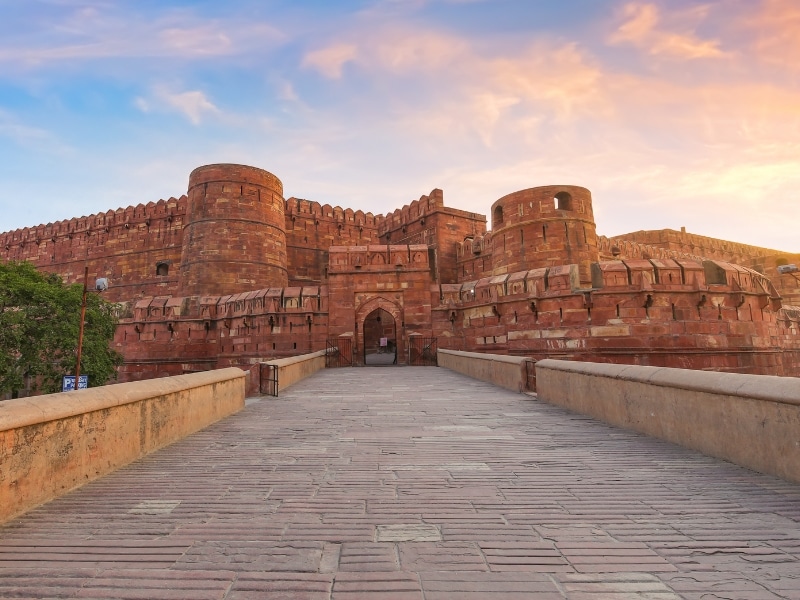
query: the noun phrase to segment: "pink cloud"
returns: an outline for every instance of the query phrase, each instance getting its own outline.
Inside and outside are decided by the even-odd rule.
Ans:
[[[740,27],[754,36],[752,43],[756,56],[761,60],[779,65],[796,71],[800,65],[800,5],[794,0],[764,0],[756,10],[742,15],[740,21]]]
[[[678,59],[722,58],[729,54],[720,49],[719,40],[704,40],[697,36],[689,26],[684,25],[682,30],[677,30],[677,23],[672,27],[664,22],[664,15],[656,4],[632,2],[625,5],[622,10],[622,17],[624,21],[608,38],[609,43],[613,45],[629,44],[642,49],[652,55],[658,55]],[[706,10],[695,10],[674,14],[672,20],[685,20],[689,17],[699,21],[706,16]]]
[[[312,68],[316,70],[326,77],[333,79],[337,79],[341,78],[344,65],[356,59],[358,55],[358,49],[356,45],[351,43],[337,43],[326,47],[312,51],[306,54],[302,62],[302,67]]]

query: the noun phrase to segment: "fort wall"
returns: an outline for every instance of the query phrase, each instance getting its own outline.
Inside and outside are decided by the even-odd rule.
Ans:
[[[231,365],[246,368],[258,362],[323,350],[328,337],[348,336],[354,339],[357,353],[365,343],[359,326],[370,312],[382,307],[394,317],[406,338],[415,334],[438,337],[440,348],[540,358],[553,357],[580,360],[782,375],[800,375],[800,308],[782,307],[764,277],[752,270],[716,261],[629,260],[594,264],[594,288],[581,288],[577,265],[565,265],[490,277],[461,284],[435,284],[427,246],[375,246],[330,248],[330,287],[270,288],[227,296],[146,298],[134,302],[119,328],[115,342],[127,356],[120,378],[131,380],[178,374]],[[398,349],[401,362],[405,361],[405,345]]]
[[[97,214],[8,232],[0,234],[0,258],[6,260],[29,261],[42,270],[59,274],[68,283],[82,282],[85,263],[89,268],[90,282],[99,277],[107,277],[114,282],[105,297],[111,301],[123,301],[138,295],[170,295],[178,292],[178,268],[181,257],[183,227],[187,205],[187,197],[183,196]]]
[[[593,288],[582,288],[578,265],[564,265],[484,278],[470,282],[440,286],[440,302],[432,311],[433,329],[440,348],[544,358],[548,357],[578,360],[783,375],[800,375],[800,313],[791,307],[784,307],[768,279],[753,270],[717,261],[678,261],[653,259],[595,263]]]
[[[328,249],[332,246],[358,246],[378,243],[378,228],[384,219],[381,215],[376,216],[371,213],[330,205],[292,197],[286,201],[285,220],[290,283],[294,286],[313,284],[319,285],[325,280],[328,263]]]
[[[120,303],[121,321],[113,344],[126,356],[119,379],[129,381],[238,365],[248,371],[258,362],[325,350],[327,339],[350,336],[358,354],[374,331],[397,332],[398,358],[403,362],[411,335],[439,338],[439,348],[538,358],[544,357],[754,373],[800,375],[800,280],[777,274],[776,267],[800,256],[667,231],[662,237],[643,232],[611,238],[595,235],[590,192],[577,186],[545,186],[508,194],[493,204],[493,230],[487,233],[485,216],[446,207],[440,189],[384,216],[293,198],[284,201],[281,181],[264,170],[238,165],[206,165],[191,173],[188,196],[0,234],[0,258],[30,261],[73,282],[80,280],[86,263],[92,277],[108,277],[112,283],[105,297]],[[755,266],[700,256],[696,251],[730,255]]]
[[[379,229],[380,240],[388,244],[425,244],[434,250],[436,255],[435,274],[437,281],[448,283],[457,282],[459,277],[458,260],[459,249],[465,238],[484,235],[486,231],[486,216],[444,206],[443,193],[441,189],[433,189],[430,194],[412,202],[386,215]]]
[[[800,275],[787,273],[782,275],[778,270],[779,266],[790,264],[800,265],[800,255],[721,240],[667,229],[659,231],[641,231],[611,238],[599,236],[598,243],[601,260],[633,258],[685,259],[696,260],[714,259],[737,264],[751,268],[769,277],[778,292],[787,305],[800,305]]]
[[[778,251],[699,235],[670,229],[650,231],[643,230],[611,238],[614,241],[629,241],[679,252],[751,266],[749,262],[757,263],[757,259],[780,253]]]

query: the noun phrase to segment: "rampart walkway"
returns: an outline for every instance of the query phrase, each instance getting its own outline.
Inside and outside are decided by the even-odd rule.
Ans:
[[[800,486],[758,474],[659,441],[606,426],[443,369],[396,368],[325,370],[283,392],[280,398],[256,401],[238,414],[0,528],[0,597],[308,599],[413,598],[660,599],[800,599]]]

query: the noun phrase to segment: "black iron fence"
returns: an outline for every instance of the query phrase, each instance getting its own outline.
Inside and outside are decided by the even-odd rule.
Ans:
[[[411,366],[438,366],[437,351],[437,338],[426,338],[412,335],[409,339],[409,354]]]
[[[525,385],[525,391],[536,392],[536,372],[535,368],[537,361],[533,359],[527,359],[525,362],[525,370],[526,374]]]
[[[261,394],[265,394],[277,397],[279,389],[278,366],[261,362],[259,371],[260,381],[259,389]]]
[[[331,368],[348,367],[353,366],[353,342],[352,338],[345,337],[341,338],[336,338],[328,339],[326,345],[326,368]]]

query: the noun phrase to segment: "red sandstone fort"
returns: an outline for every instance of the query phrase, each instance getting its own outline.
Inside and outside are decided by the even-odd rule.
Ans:
[[[88,264],[90,276],[109,278],[108,299],[119,303],[121,318],[114,343],[126,360],[119,371],[122,382],[236,365],[246,369],[265,360],[349,345],[354,364],[364,364],[376,353],[392,352],[400,365],[408,362],[435,338],[439,348],[527,356],[767,374],[800,376],[800,275],[778,272],[781,265],[800,264],[800,256],[671,230],[641,231],[611,238],[596,235],[590,190],[570,185],[542,186],[511,193],[491,205],[491,232],[485,216],[445,206],[439,189],[385,216],[284,196],[281,180],[265,170],[244,165],[220,164],[199,167],[191,173],[186,196],[0,234],[0,259],[29,261],[72,282],[80,281]]]

